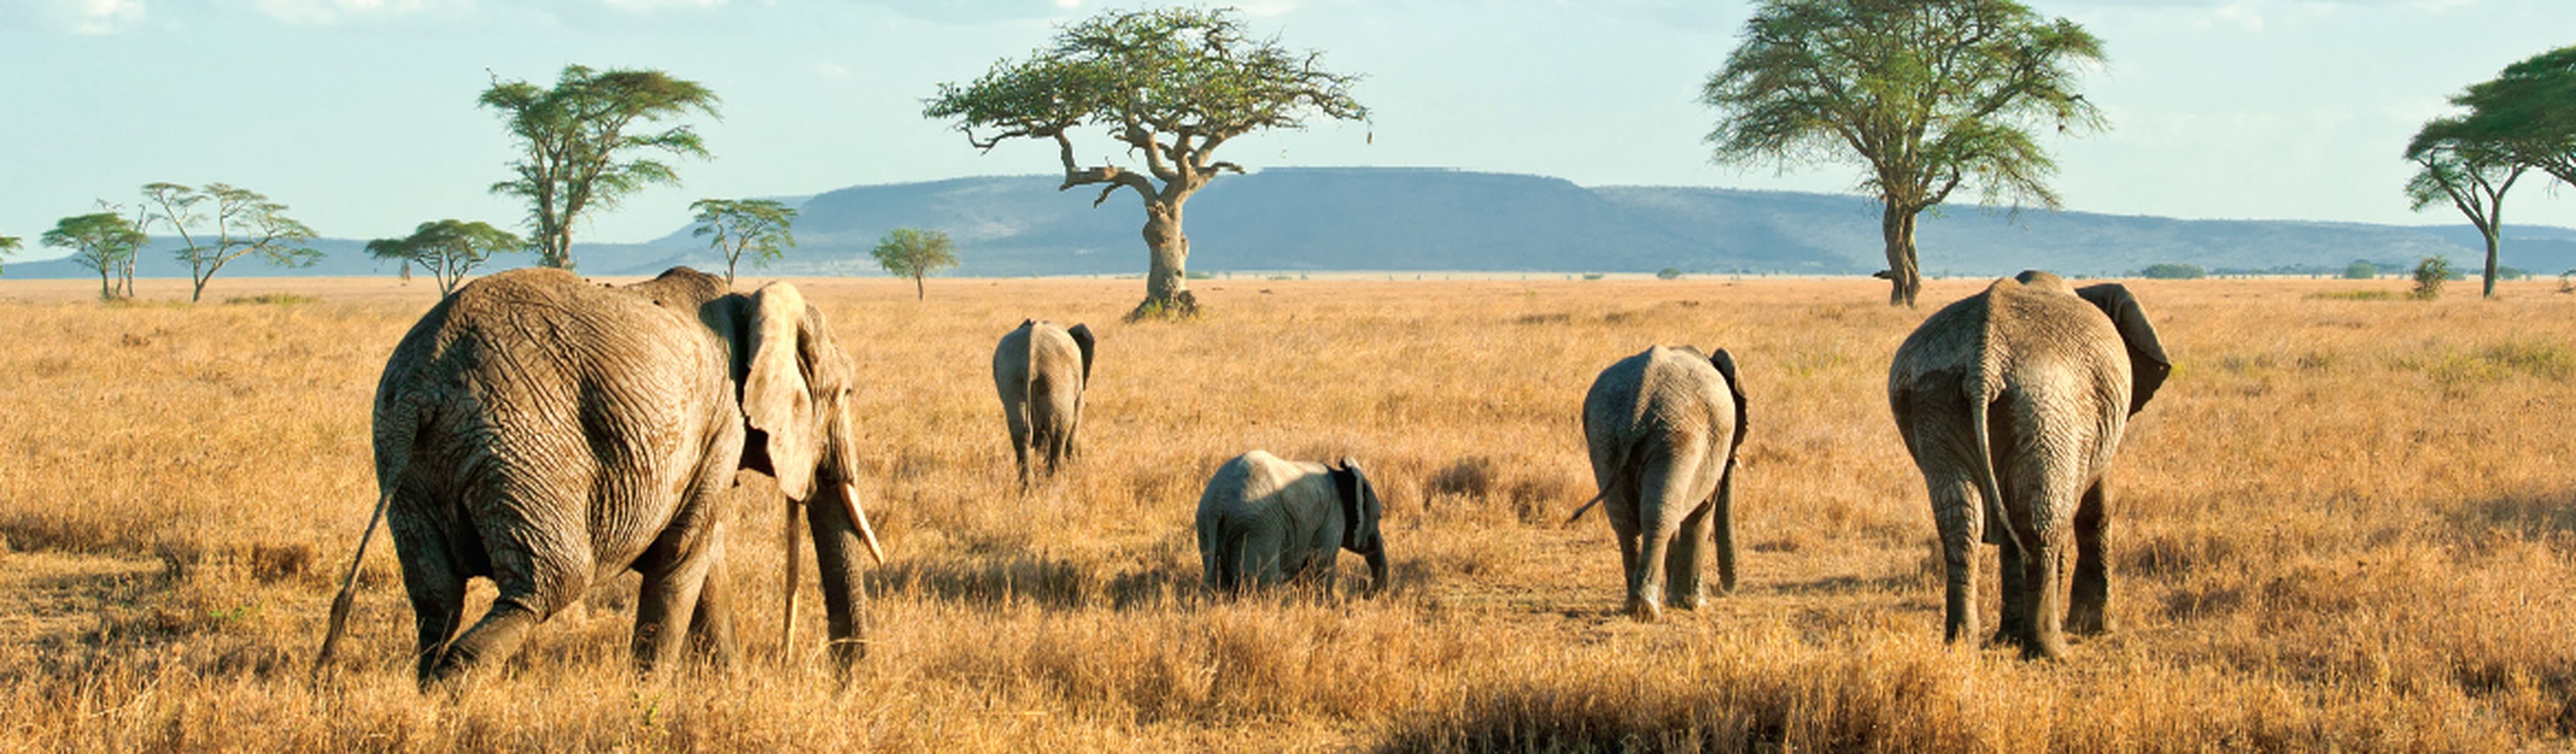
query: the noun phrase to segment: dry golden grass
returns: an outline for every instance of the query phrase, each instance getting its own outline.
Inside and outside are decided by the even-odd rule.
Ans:
[[[318,687],[303,674],[340,568],[373,501],[367,406],[385,354],[432,297],[385,281],[226,280],[219,297],[298,293],[318,303],[101,306],[76,282],[1,281],[0,521],[0,750],[830,749],[1051,750],[1201,749],[2212,750],[2500,750],[2567,747],[2576,715],[2576,300],[2546,283],[2505,283],[2501,300],[2375,301],[2313,296],[2399,282],[2213,281],[2134,283],[2179,363],[2160,400],[2135,421],[2115,473],[2113,613],[2120,628],[2053,666],[1941,643],[1929,504],[1884,406],[1886,358],[1925,312],[1887,309],[1877,281],[1202,281],[1213,316],[1196,324],[1115,325],[1138,291],[1135,281],[937,281],[926,303],[892,280],[806,283],[860,363],[871,509],[893,559],[873,577],[874,652],[851,689],[837,690],[819,659],[819,616],[783,663],[775,646],[778,502],[762,492],[738,496],[731,540],[745,664],[639,680],[626,669],[632,577],[542,627],[511,669],[456,697],[421,697],[407,676],[412,627],[388,546],[369,559],[342,671]],[[1754,413],[1739,514],[1746,569],[1740,591],[1652,626],[1618,618],[1616,550],[1599,516],[1567,529],[1554,522],[1592,492],[1575,414],[1596,370],[1655,342],[1725,346],[1738,355]],[[1387,499],[1398,590],[1371,603],[1201,600],[1190,521],[1206,473],[1251,447],[1307,459],[1345,453],[1364,459]],[[992,342],[1027,315],[1091,323],[1102,339],[1081,465],[1051,490],[1018,496],[987,367]],[[1950,302],[1983,281],[1937,281],[1924,300]]]

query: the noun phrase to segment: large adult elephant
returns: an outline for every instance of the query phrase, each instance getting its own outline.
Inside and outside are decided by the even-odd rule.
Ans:
[[[834,652],[845,674],[862,653],[862,549],[883,559],[852,487],[859,467],[849,413],[850,367],[821,314],[785,282],[737,295],[712,276],[678,267],[647,283],[606,288],[557,269],[500,272],[465,286],[430,310],[393,349],[374,398],[374,448],[380,497],[366,532],[388,519],[418,629],[417,677],[425,688],[501,662],[514,653],[533,627],[579,599],[592,586],[630,568],[643,575],[631,650],[643,670],[673,662],[690,632],[708,641],[720,663],[732,655],[724,573],[725,495],[739,467],[770,473],[788,499],[789,615],[792,626],[798,556],[793,505],[805,501],[821,568]],[[481,620],[459,635],[468,578],[490,577],[499,593]],[[315,667],[327,662],[344,628],[358,563],[352,562]]]
[[[2107,495],[2105,479],[2129,418],[2145,406],[2170,372],[2170,363],[2149,321],[2125,286],[2104,284],[2075,289],[2050,273],[2029,270],[1931,315],[1897,350],[1890,368],[1889,395],[1896,423],[1928,487],[1947,568],[1945,638],[1953,643],[1978,633],[1974,554],[1979,541],[2000,545],[2003,607],[1995,642],[2020,645],[2026,658],[2058,658],[2066,653],[2064,630],[2095,634],[2107,629],[2108,574],[2102,551]],[[2062,610],[2058,577],[2071,540],[2075,555],[2071,605]]]
[[[1206,485],[1196,514],[1196,527],[1206,587],[1223,594],[1292,582],[1310,584],[1330,595],[1337,584],[1338,551],[1348,550],[1363,557],[1371,575],[1370,593],[1381,591],[1389,584],[1387,553],[1380,530],[1382,503],[1356,461],[1346,458],[1333,465],[1283,460],[1263,450],[1253,450],[1224,463]]]
[[[992,359],[994,381],[1005,413],[1022,485],[1030,483],[1037,475],[1053,475],[1067,458],[1077,454],[1076,439],[1095,351],[1093,335],[1082,323],[1069,328],[1048,321],[1028,320],[1002,338]]]
[[[1746,402],[1731,354],[1722,349],[1706,355],[1691,347],[1670,348],[1658,345],[1614,363],[1597,377],[1584,400],[1583,424],[1599,496],[1619,541],[1629,615],[1646,622],[1658,619],[1666,603],[1694,610],[1704,601],[1703,564],[1714,549],[1722,590],[1731,591],[1737,581],[1732,502],[1736,463],[1746,433]]]

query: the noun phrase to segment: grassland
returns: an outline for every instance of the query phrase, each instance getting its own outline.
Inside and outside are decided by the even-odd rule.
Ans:
[[[806,283],[858,360],[871,511],[892,552],[872,579],[873,653],[846,691],[824,670],[814,612],[784,658],[776,643],[779,503],[755,475],[736,499],[731,537],[745,663],[639,679],[626,668],[632,577],[542,627],[509,671],[457,696],[422,697],[407,677],[411,627],[389,547],[370,556],[341,672],[316,685],[304,674],[328,600],[373,498],[366,408],[386,352],[433,298],[425,284],[244,279],[217,285],[243,304],[100,306],[78,282],[0,282],[0,750],[772,750],[789,748],[975,751],[1184,749],[2317,750],[2489,751],[2568,748],[2576,721],[2576,299],[2547,283],[2503,283],[2500,300],[2355,300],[2314,296],[2399,282],[2211,281],[2133,283],[2179,364],[2161,397],[2135,421],[2117,468],[2111,552],[2116,630],[2053,665],[1941,642],[1929,506],[1884,405],[1887,355],[1926,312],[1886,308],[1877,281],[1199,281],[1213,316],[1193,324],[1115,325],[1136,294],[1135,282],[933,280],[927,303],[893,280]],[[1592,491],[1574,415],[1599,368],[1655,342],[1724,346],[1738,355],[1753,412],[1739,512],[1746,571],[1740,591],[1649,626],[1618,618],[1616,547],[1598,515],[1570,528],[1556,522]],[[1362,458],[1386,497],[1398,589],[1375,602],[1203,601],[1189,522],[1205,474],[1249,448]],[[1017,495],[987,365],[992,342],[1027,315],[1091,323],[1102,339],[1081,467],[1050,490]],[[1926,302],[1953,301],[1981,282],[1933,281]]]

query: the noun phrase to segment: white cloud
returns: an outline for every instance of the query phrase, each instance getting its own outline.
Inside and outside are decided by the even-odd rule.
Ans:
[[[50,24],[75,34],[86,35],[115,34],[131,28],[144,20],[147,12],[143,0],[47,0],[36,4],[39,15],[43,16]]]
[[[450,6],[470,6],[470,2],[459,0],[256,0],[255,6],[259,12],[281,22],[293,25],[328,25],[352,21],[396,18],[416,15]]]

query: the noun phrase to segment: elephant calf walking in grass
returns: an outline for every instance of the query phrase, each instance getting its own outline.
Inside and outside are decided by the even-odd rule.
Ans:
[[[1077,324],[1068,329],[1052,322],[1028,320],[1001,339],[993,358],[993,375],[1009,428],[1022,485],[1028,485],[1038,476],[1052,476],[1066,459],[1076,454],[1076,439],[1095,351],[1093,335],[1085,325]]]
[[[2000,545],[2002,611],[1994,642],[2020,645],[2026,658],[2058,658],[2067,653],[2063,630],[2097,634],[2109,628],[2107,566],[2102,552],[2107,500],[2105,477],[2129,419],[2154,395],[2171,368],[2151,324],[2126,288],[2113,283],[2074,289],[2055,275],[2034,271],[1993,283],[1985,292],[1952,304],[1929,317],[1895,352],[1889,375],[1890,402],[1899,430],[1927,485],[1946,563],[1946,640],[1971,639],[1978,631],[1974,555],[1979,542]],[[2075,553],[2071,604],[2061,611],[2059,575],[2070,544]]]
[[[879,549],[854,496],[858,461],[847,408],[850,368],[819,311],[783,282],[746,295],[730,293],[719,279],[680,267],[636,286],[604,287],[557,269],[502,272],[467,285],[432,308],[393,349],[375,397],[373,434],[379,495],[375,516],[389,522],[417,626],[417,679],[427,687],[507,660],[535,627],[601,583],[630,568],[643,575],[631,650],[647,670],[675,661],[688,633],[705,638],[722,661],[731,651],[723,543],[727,526],[724,499],[739,467],[769,472],[790,501],[788,614],[795,611],[794,506],[807,501],[837,657],[845,674],[858,656],[864,599],[860,558]],[[333,607],[315,669],[326,667],[350,609],[356,562]],[[470,628],[463,624],[467,578],[490,578],[499,591],[488,611]],[[355,556],[362,563],[373,518]]]
[[[1336,586],[1339,549],[1363,555],[1371,576],[1371,594],[1384,589],[1388,582],[1387,552],[1380,533],[1381,501],[1355,461],[1345,458],[1336,465],[1286,461],[1259,449],[1229,460],[1212,476],[1199,502],[1196,525],[1206,587],[1220,593],[1235,593],[1290,582],[1306,583],[1330,595]]]
[[[1600,374],[1586,396],[1582,419],[1599,495],[1619,541],[1627,596],[1626,611],[1639,620],[1654,621],[1666,603],[1693,610],[1703,602],[1703,564],[1714,549],[1722,588],[1731,592],[1736,582],[1736,550],[1733,533],[1732,492],[1746,428],[1746,403],[1731,355],[1721,349],[1707,356],[1692,348],[1655,347],[1612,364]]]

